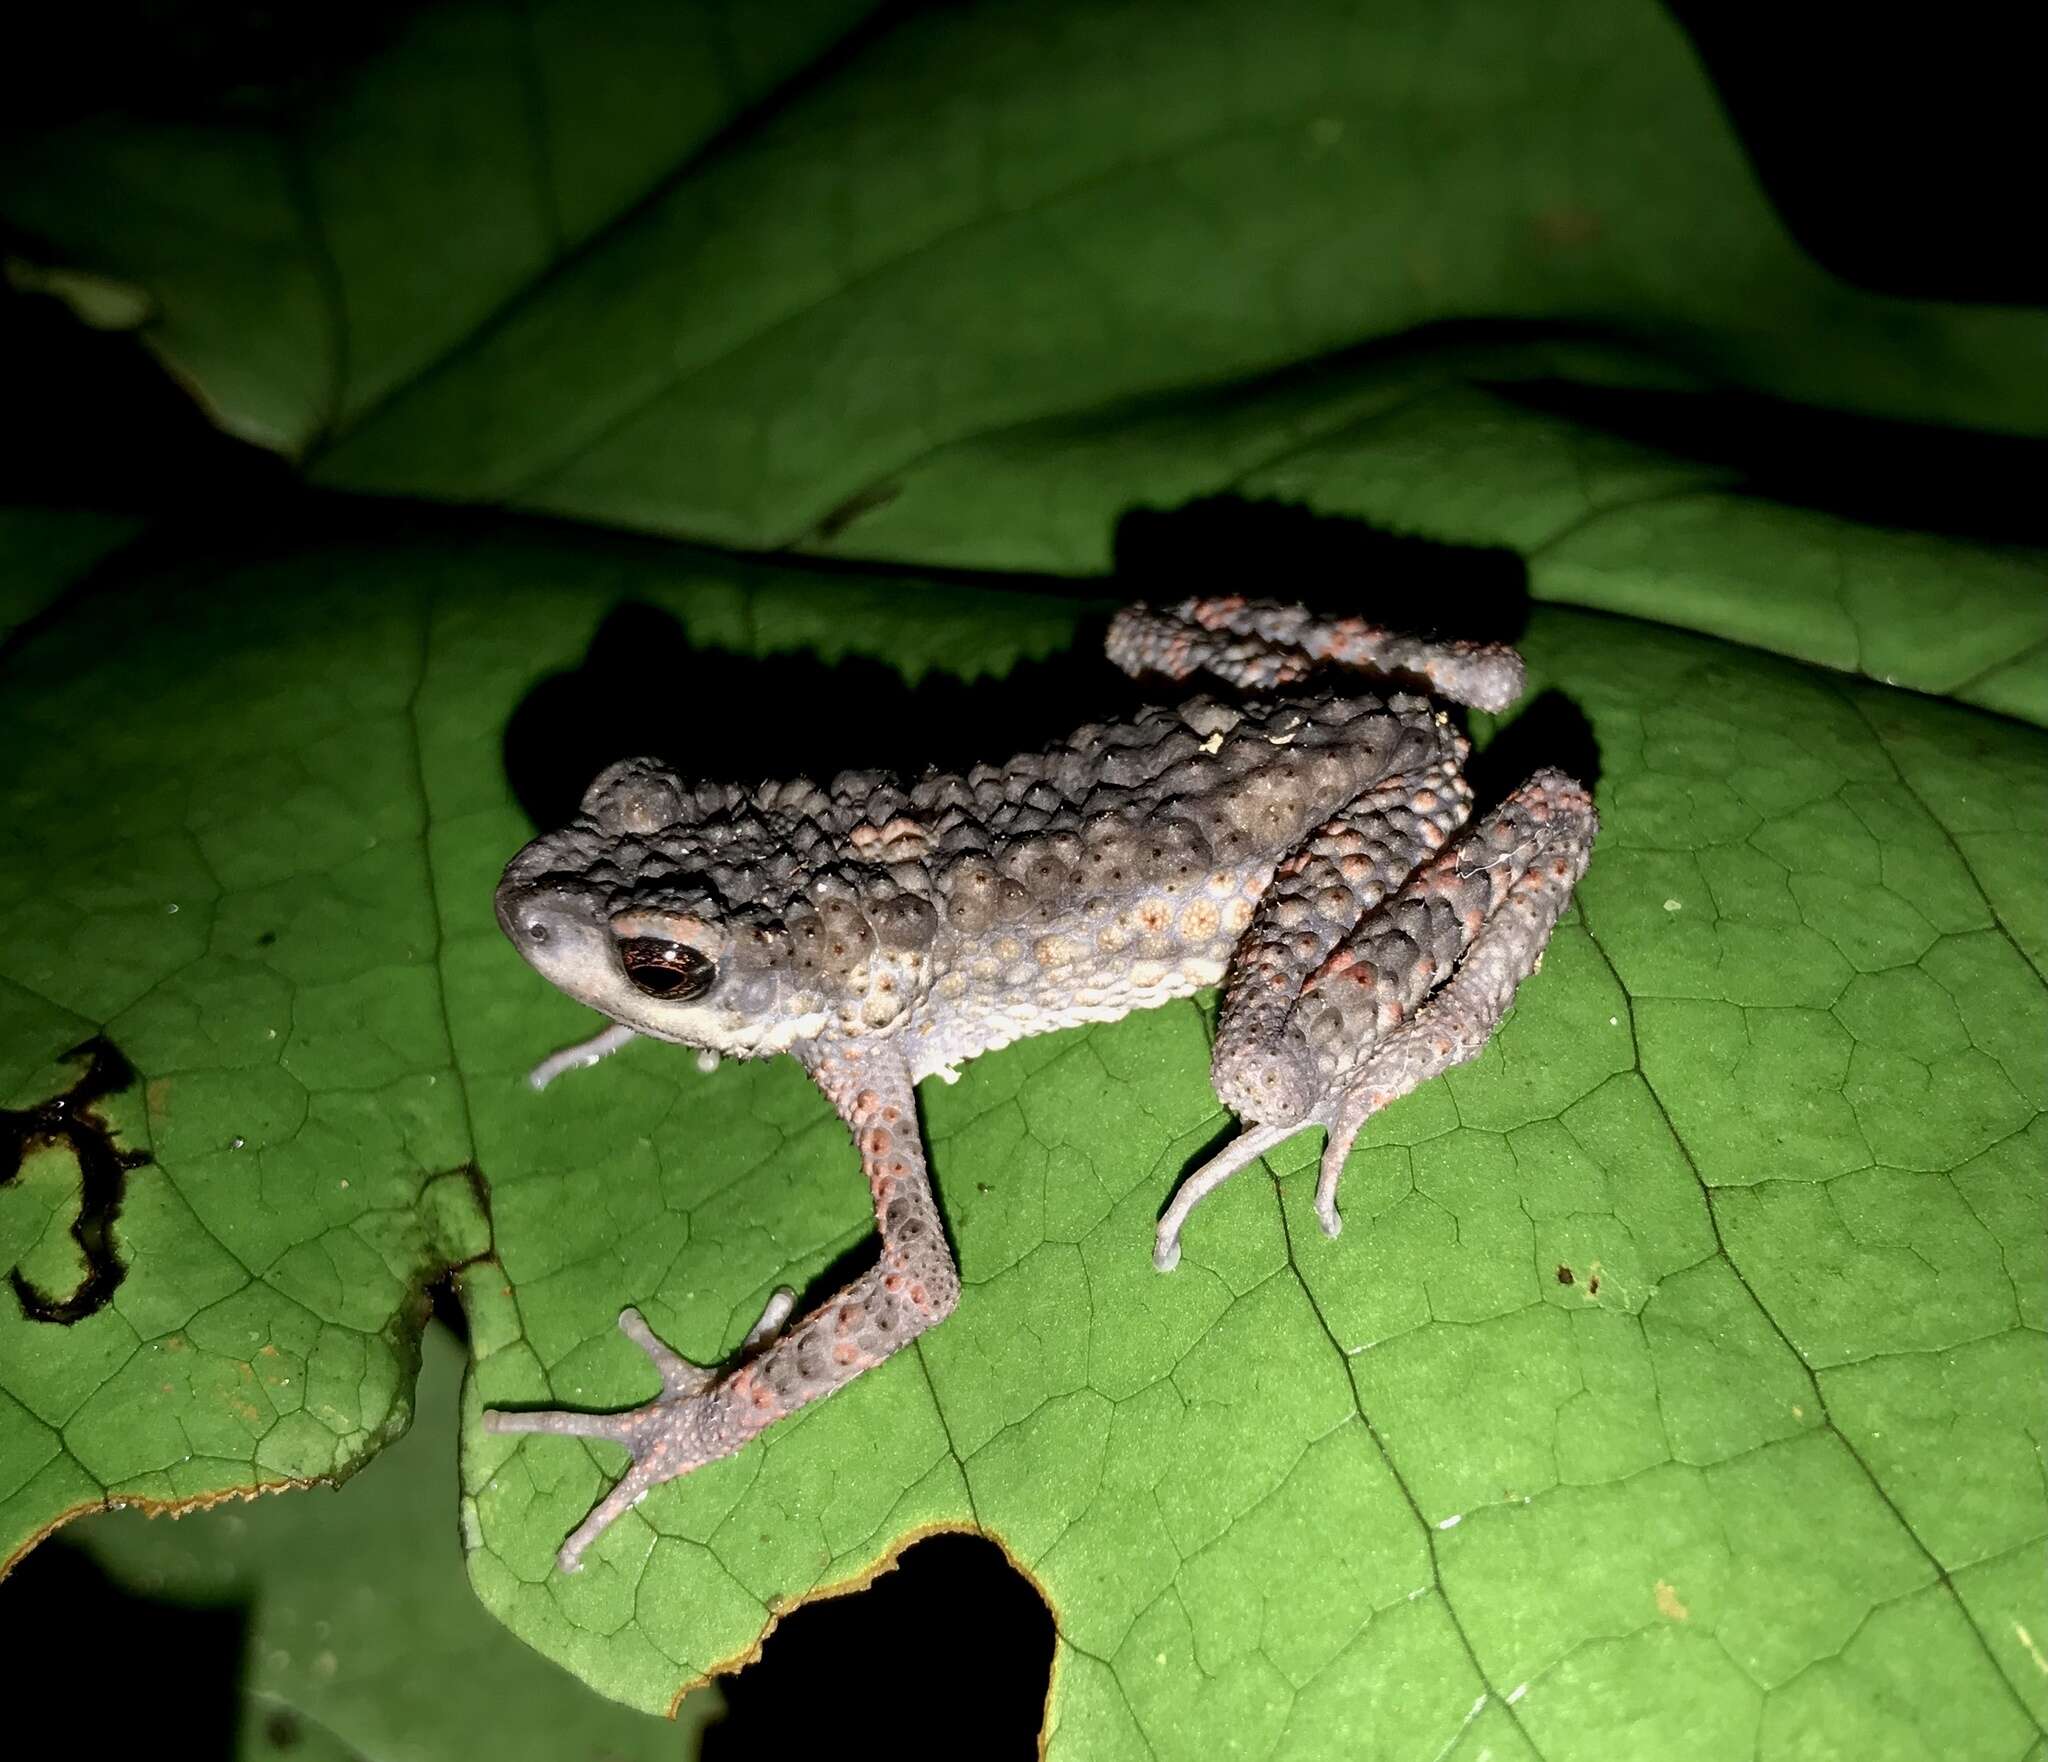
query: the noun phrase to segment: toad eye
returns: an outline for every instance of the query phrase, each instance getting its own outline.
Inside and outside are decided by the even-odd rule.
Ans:
[[[706,994],[716,977],[716,966],[707,956],[685,944],[654,937],[623,939],[617,945],[629,981],[643,994],[667,1000],[691,1001]]]

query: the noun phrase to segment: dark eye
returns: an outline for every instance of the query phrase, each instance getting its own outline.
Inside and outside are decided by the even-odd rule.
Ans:
[[[635,938],[621,941],[618,946],[628,980],[645,995],[669,1000],[690,1001],[706,994],[717,975],[713,962],[693,947],[659,938]]]

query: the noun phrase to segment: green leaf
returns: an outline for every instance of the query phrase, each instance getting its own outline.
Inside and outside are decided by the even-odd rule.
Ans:
[[[10,279],[141,333],[219,422],[335,488],[496,505],[791,553],[769,563],[470,519],[242,532],[242,508],[199,547],[114,516],[13,509],[0,518],[0,790],[17,858],[0,872],[0,1091],[19,1165],[0,1167],[0,1556],[107,1502],[175,1509],[352,1474],[407,1427],[428,1282],[452,1275],[471,1321],[460,1529],[474,1586],[509,1627],[613,1697],[652,1711],[746,1655],[782,1608],[862,1579],[930,1528],[981,1528],[1041,1587],[1061,1633],[1047,1726],[1051,1754],[2035,1756],[2048,1715],[2041,1337],[2048,741],[1953,701],[2048,724],[2043,556],[1959,533],[2031,531],[2048,318],[1866,295],[1814,269],[1772,216],[1681,35],[1651,0],[1240,9],[990,5],[569,8],[451,4],[360,27],[339,74],[147,120],[103,115],[0,151]],[[708,1072],[646,1043],[536,1098],[521,1073],[592,1022],[525,970],[491,922],[491,883],[547,804],[631,738],[724,774],[1030,745],[1085,713],[1084,601],[961,582],[959,569],[1176,581],[1144,516],[1211,497],[1167,522],[1198,580],[1404,595],[1427,621],[1499,563],[1535,597],[1533,714],[1479,731],[1505,784],[1579,711],[1599,752],[1603,839],[1576,906],[1496,1044],[1376,1122],[1350,1163],[1340,1241],[1309,1228],[1307,1140],[1205,1206],[1171,1279],[1145,1253],[1164,1196],[1222,1132],[1197,1004],[1016,1045],[921,1101],[967,1298],[944,1329],[732,1460],[656,1492],[567,1580],[550,1557],[620,1465],[602,1447],[481,1435],[483,1404],[642,1399],[649,1373],[612,1325],[628,1301],[693,1358],[733,1347],[772,1284],[816,1277],[870,1231],[845,1136],[788,1061]]]
[[[1903,300],[1851,289],[1805,259],[1771,210],[1684,36],[1656,0],[1349,6],[1330,0],[1184,6],[1165,32],[1154,8],[1083,1],[874,12],[853,5],[610,7],[595,30],[586,8],[554,0],[516,16],[480,3],[425,9],[268,126],[205,114],[180,127],[100,117],[0,155],[0,212],[61,263],[146,286],[161,312],[143,334],[230,430],[304,460],[313,479],[339,488],[492,503],[748,547],[803,547],[917,563],[1098,572],[1125,511],[1226,491],[1283,498],[1437,538],[1517,547],[1538,598],[1647,615],[2038,720],[2048,720],[2048,608],[2042,557],[1861,529],[1828,510],[1760,504],[1742,470],[1624,443],[1597,422],[1531,407],[1501,389],[1548,377],[1642,390],[1725,386],[1912,422],[2048,434],[2048,318],[2037,312]],[[1868,441],[1832,474],[1899,523],[1958,462],[1937,444],[1894,491],[1893,443]],[[2005,466],[2025,498],[2040,464],[2017,453]]]
[[[576,0],[550,0],[519,10],[468,0],[455,4],[382,9],[324,47],[344,58],[307,108],[285,68],[282,93],[258,92],[256,105],[153,91],[149,119],[109,112],[8,144],[0,213],[59,257],[147,288],[158,310],[147,337],[231,434],[297,456],[314,451],[460,348],[504,306],[646,200],[762,95],[780,86],[863,16],[858,0],[789,0],[770,11],[714,1],[608,4],[600,31]]]
[[[118,1233],[92,1257],[131,1274],[64,1325],[12,1316],[1,1357],[10,1412],[0,1443],[9,1553],[67,1512],[105,1497],[166,1506],[344,1474],[407,1424],[423,1281],[450,1256],[422,1203],[445,1189],[449,1220],[466,1210],[468,1135],[447,1052],[407,704],[418,655],[405,609],[270,599],[207,610],[159,580],[154,605],[90,600],[16,651],[7,670],[8,817],[18,853],[1,882],[0,1019],[7,1023],[0,1093],[24,1110],[74,1089],[79,1044],[102,1033],[142,1075],[46,1154],[51,1179],[79,1183],[78,1159],[99,1138],[145,1160],[119,1183]],[[91,1273],[82,1248],[68,1271],[38,1266],[38,1288],[57,1298]],[[10,1207],[31,1195],[20,1181],[0,1194]]]
[[[144,522],[135,517],[82,510],[24,507],[0,507],[0,638],[68,592],[94,563],[119,549],[139,532]]]
[[[713,1071],[645,1043],[536,1097],[520,1073],[591,1020],[531,977],[491,923],[490,882],[526,831],[502,744],[626,606],[744,694],[823,653],[884,725],[939,700],[889,688],[868,653],[926,681],[1050,717],[1096,662],[1064,659],[1081,605],[928,580],[861,579],[524,530],[462,528],[116,579],[42,623],[6,666],[7,819],[26,839],[0,912],[10,1098],[26,1107],[74,1079],[61,1054],[100,1027],[140,1075],[100,1108],[116,1145],[147,1149],[114,1232],[128,1274],[101,1312],[62,1330],[12,1313],[0,1325],[8,1533],[19,1542],[100,1497],[176,1503],[347,1470],[403,1425],[419,1280],[455,1263],[479,1364],[465,1400],[463,1527],[476,1589],[513,1630],[608,1694],[651,1711],[750,1650],[778,1608],[860,1578],[926,1529],[983,1527],[1041,1587],[1058,1619],[1053,1754],[1320,1753],[1363,1732],[1384,1752],[2024,1753],[2048,1710],[2037,1662],[2048,1511],[2040,1477],[2041,1198],[2048,739],[2000,719],[1633,622],[1541,609],[1525,642],[1537,683],[1583,709],[1601,754],[1602,842],[1575,908],[1495,1045],[1376,1121],[1350,1164],[1338,1242],[1311,1227],[1308,1139],[1236,1181],[1198,1214],[1179,1273],[1154,1274],[1145,1245],[1171,1184],[1228,1122],[1207,1087],[1205,1016],[1193,1003],[1018,1044],[922,1095],[934,1166],[968,1288],[958,1315],[922,1343],[731,1460],[658,1490],[566,1580],[550,1555],[618,1466],[601,1446],[482,1436],[477,1408],[542,1396],[599,1407],[645,1397],[647,1370],[611,1325],[628,1300],[693,1357],[730,1349],[773,1283],[814,1277],[870,1228],[846,1138],[788,1061]],[[0,1234],[47,1285],[66,1198],[42,1165],[0,1188]],[[677,741],[733,750],[683,702]],[[841,764],[858,727],[817,736],[820,767]],[[643,641],[649,691],[678,684]]]
[[[694,1752],[696,1731],[719,1711],[716,1693],[692,1696],[685,1710],[686,1733],[608,1703],[557,1670],[541,1665],[479,1607],[450,1548],[447,1498],[463,1352],[445,1330],[430,1326],[422,1341],[419,1424],[342,1499],[302,1498],[235,1503],[170,1524],[130,1512],[99,1516],[66,1533],[65,1543],[105,1573],[105,1587],[82,1615],[95,1621],[90,1670],[133,1667],[127,1649],[146,1640],[149,1614],[174,1610],[188,1630],[207,1612],[235,1612],[235,1645],[215,1661],[225,1694],[240,1690],[239,1757],[305,1756],[307,1741],[336,1755],[455,1762],[482,1751],[509,1758],[561,1756],[569,1732],[585,1753],[642,1762]],[[188,1710],[213,1686],[201,1677],[202,1660],[190,1645],[171,1650],[166,1670]],[[49,1661],[56,1686],[86,1687],[74,1633]],[[64,1580],[38,1557],[31,1584],[53,1590]],[[162,1707],[135,1710],[161,1732]]]
[[[1790,444],[1841,456],[1801,461],[1779,493],[1814,498],[1805,507],[1764,498],[1750,470],[1697,452],[1729,422],[1719,401],[1696,393],[1631,393],[1619,382],[1654,377],[1655,363],[1608,349],[1550,342],[1500,346],[1440,345],[1110,414],[1042,422],[936,450],[807,548],[960,567],[1097,573],[1130,556],[1131,509],[1176,509],[1202,496],[1249,502],[1275,516],[1263,543],[1232,559],[1254,573],[1273,555],[1298,556],[1311,532],[1286,509],[1364,520],[1381,531],[1518,556],[1535,600],[1634,614],[2048,725],[2048,557],[2039,551],[1868,523],[1909,520],[1954,470],[1954,436],[1918,440],[1828,424]],[[1422,562],[1416,551],[1353,549],[1348,576],[1369,592]],[[1742,447],[1780,452],[1797,411],[1750,406],[1737,436]],[[1655,409],[1664,446],[1615,432],[1594,418],[1636,416]],[[1828,505],[1856,475],[1863,519]],[[1608,392],[1585,413],[1586,389]]]

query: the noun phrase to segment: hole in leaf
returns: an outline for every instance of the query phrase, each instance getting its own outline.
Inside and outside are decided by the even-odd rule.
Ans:
[[[841,1749],[873,1735],[875,1722],[892,1716],[883,1697],[890,1681],[914,1686],[942,1701],[972,1684],[973,1732],[965,1748],[990,1762],[1035,1756],[1053,1654],[1054,1622],[1039,1592],[993,1543],[978,1536],[942,1533],[906,1548],[896,1567],[859,1592],[809,1603],[785,1615],[754,1663],[719,1681],[729,1712],[704,1734],[703,1762]]]
[[[68,1326],[98,1313],[108,1304],[128,1270],[118,1255],[114,1228],[126,1197],[127,1173],[152,1161],[147,1152],[121,1148],[114,1131],[97,1111],[99,1103],[134,1086],[136,1073],[110,1041],[95,1037],[62,1055],[81,1072],[69,1089],[25,1110],[0,1110],[0,1187],[19,1179],[34,1153],[60,1148],[75,1162],[78,1197],[70,1233],[81,1269],[69,1290],[44,1290],[17,1264],[7,1275],[23,1314],[29,1321]]]

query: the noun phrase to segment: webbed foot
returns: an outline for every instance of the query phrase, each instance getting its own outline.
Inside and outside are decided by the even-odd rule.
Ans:
[[[494,1409],[484,1412],[485,1430],[495,1435],[542,1434],[598,1438],[623,1446],[632,1458],[630,1470],[563,1543],[556,1560],[565,1573],[579,1570],[582,1555],[613,1522],[637,1505],[654,1487],[735,1452],[757,1430],[726,1396],[728,1369],[699,1365],[682,1357],[657,1338],[638,1309],[629,1307],[620,1314],[617,1325],[646,1355],[662,1377],[663,1393],[637,1408],[610,1414],[561,1410],[514,1411]],[[736,1355],[742,1361],[770,1343],[787,1321],[795,1302],[794,1291],[784,1286],[773,1293]]]

